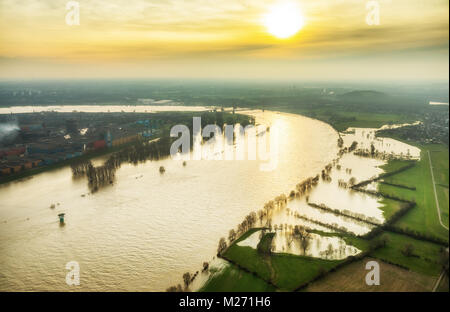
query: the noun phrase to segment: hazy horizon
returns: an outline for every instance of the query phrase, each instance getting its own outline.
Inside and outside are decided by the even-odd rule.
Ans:
[[[5,0],[0,3],[0,80],[28,79],[93,78],[138,79],[142,78],[165,79],[208,79],[279,80],[400,81],[405,80],[448,81],[448,8],[448,1],[440,0],[423,1],[419,0],[379,0],[380,14],[380,25],[367,25],[366,18],[369,11],[365,5],[371,1],[349,0],[268,0],[264,1],[246,0],[215,1],[209,0],[142,0],[80,1],[80,25],[66,25],[66,0],[33,0],[25,2],[17,0]],[[263,22],[263,17],[285,2],[295,5],[304,25],[298,32],[288,38],[279,38],[273,35]]]

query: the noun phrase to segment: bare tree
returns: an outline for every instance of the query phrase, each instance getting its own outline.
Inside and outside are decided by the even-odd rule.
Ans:
[[[186,288],[188,288],[191,282],[191,274],[188,272],[187,272],[183,274],[183,280]]]
[[[226,241],[224,237],[223,237],[219,240],[218,251],[218,255],[222,254],[223,250],[224,252],[227,247],[227,245]]]
[[[236,238],[236,233],[234,229],[232,229],[229,231],[229,235],[228,238],[230,243],[232,243]]]

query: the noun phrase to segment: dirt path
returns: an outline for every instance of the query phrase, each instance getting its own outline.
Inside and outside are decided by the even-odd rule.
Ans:
[[[437,288],[438,288],[443,277],[445,273],[443,270],[439,277],[434,286],[432,292],[436,292]]]
[[[441,217],[441,211],[439,205],[436,188],[436,184],[435,182],[432,164],[431,159],[431,155],[429,150],[427,151],[428,153],[429,162],[431,173],[432,181],[434,192],[435,199],[436,205],[439,221],[442,227],[443,227],[447,230],[449,230],[449,228],[443,224]]]

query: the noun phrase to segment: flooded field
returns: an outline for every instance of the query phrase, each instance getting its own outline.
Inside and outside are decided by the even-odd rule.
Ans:
[[[333,236],[330,237],[312,233],[310,235],[311,243],[305,252],[302,249],[298,241],[292,238],[292,236],[282,230],[277,230],[273,242],[273,252],[278,253],[287,253],[331,260],[338,260],[346,258],[346,257],[358,254],[360,250],[353,246],[347,245],[345,241],[339,237]],[[261,237],[261,231],[257,231],[244,240],[236,244],[243,247],[246,246],[256,249]]]
[[[414,159],[420,159],[420,149],[402,142],[389,138],[382,138],[376,137],[376,131],[379,130],[397,128],[408,124],[402,125],[394,125],[384,126],[378,129],[372,128],[349,128],[342,136],[345,145],[348,146],[354,141],[358,142],[358,148],[369,150],[372,143],[376,149],[394,157],[400,157]]]

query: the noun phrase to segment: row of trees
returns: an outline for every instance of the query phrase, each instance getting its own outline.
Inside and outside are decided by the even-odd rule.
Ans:
[[[373,217],[364,215],[364,214],[356,212],[351,211],[346,209],[342,210],[337,209],[333,209],[329,207],[322,203],[321,204],[309,203],[308,204],[308,205],[314,208],[319,209],[338,215],[345,217],[354,219],[363,222],[378,226],[379,225],[381,225],[381,222],[377,219]]]
[[[169,155],[170,153],[170,146],[172,143],[173,139],[166,136],[164,136],[159,139],[151,142],[139,141],[127,148],[114,153],[105,161],[103,165],[96,167],[88,160],[78,162],[71,165],[72,173],[74,177],[85,176],[87,177],[91,191],[95,191],[104,185],[113,183],[116,171],[123,163],[129,163],[136,164],[150,160],[158,160]],[[159,169],[160,173],[164,173],[165,169],[161,166]]]
[[[75,162],[70,165],[72,172],[72,173],[74,177],[83,176],[85,175],[89,167],[93,165],[92,164],[90,160],[80,160],[82,161]]]
[[[190,286],[193,282],[199,273],[197,270],[195,274],[191,274],[190,272],[185,272],[182,277],[184,285],[184,289],[181,284],[175,285],[177,286],[172,286],[166,289],[167,292],[179,292],[188,291]],[[203,265],[203,271],[207,271],[209,266],[209,262],[204,262]]]

